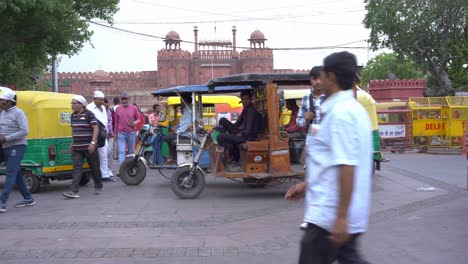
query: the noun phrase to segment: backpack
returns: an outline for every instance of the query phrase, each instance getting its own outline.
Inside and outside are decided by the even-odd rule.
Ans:
[[[107,136],[107,127],[101,122],[96,118],[96,120],[98,124],[98,131],[97,142],[96,144],[98,148],[104,147],[106,142]],[[85,112],[86,110],[85,114],[88,121],[89,123],[90,119],[90,113],[92,112],[86,109]]]

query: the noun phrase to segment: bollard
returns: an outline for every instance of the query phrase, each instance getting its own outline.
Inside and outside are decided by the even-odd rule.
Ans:
[[[465,132],[467,132],[465,128],[463,131],[463,132],[462,145],[462,154],[463,156],[467,156],[467,160],[468,158],[467,153],[466,142],[467,144],[466,140],[466,137],[467,133]]]

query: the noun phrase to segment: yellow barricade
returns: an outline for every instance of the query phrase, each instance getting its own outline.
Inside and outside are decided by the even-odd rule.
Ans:
[[[446,134],[447,140],[449,147],[454,148],[461,148],[463,140],[463,133],[467,123],[468,115],[468,97],[464,96],[451,97],[447,97],[447,104],[442,106],[442,118],[447,120],[446,128]]]
[[[455,148],[460,148],[464,129],[468,115],[468,97],[418,97],[409,99],[408,103],[411,110],[412,122],[412,143],[413,147],[432,147]]]

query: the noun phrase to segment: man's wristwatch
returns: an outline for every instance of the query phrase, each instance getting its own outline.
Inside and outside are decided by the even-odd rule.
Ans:
[[[91,140],[91,144],[94,145],[96,144],[96,142],[92,141]]]

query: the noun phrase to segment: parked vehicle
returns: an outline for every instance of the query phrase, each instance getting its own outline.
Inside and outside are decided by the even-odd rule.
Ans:
[[[72,140],[72,135],[70,121],[72,110],[70,104],[74,94],[69,94],[35,91],[17,91],[17,106],[24,111],[28,119],[28,123],[30,132],[27,138],[28,146],[22,162],[22,170],[25,182],[30,192],[34,193],[40,189],[41,184],[48,184],[50,180],[64,180],[71,179],[73,168],[71,156],[70,147]],[[91,178],[88,164],[84,164],[85,172],[82,178],[81,184],[86,184]],[[0,175],[4,175],[4,169],[0,168]]]

